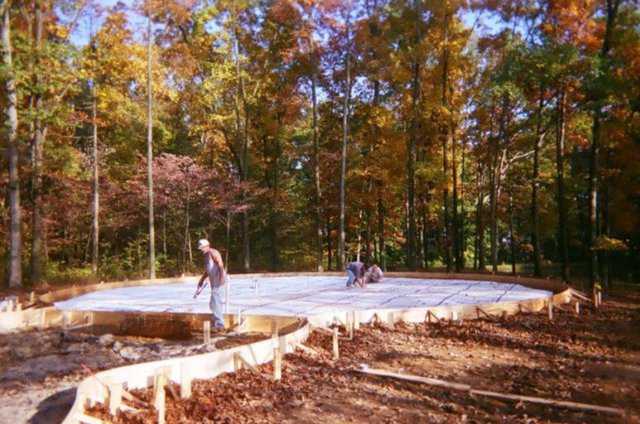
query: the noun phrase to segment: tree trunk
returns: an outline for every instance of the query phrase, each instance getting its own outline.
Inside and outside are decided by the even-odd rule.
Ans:
[[[162,229],[163,245],[163,254],[166,260],[167,256],[167,234],[166,230],[167,218],[167,214],[166,205],[163,210],[163,225]]]
[[[35,114],[31,144],[32,154],[32,178],[31,185],[33,205],[32,218],[32,238],[30,268],[30,280],[32,285],[36,285],[40,283],[42,278],[42,261],[43,257],[42,252],[42,231],[43,227],[42,222],[42,156],[42,152],[45,135],[45,127],[42,121],[43,107],[43,102],[42,95],[38,89],[35,94],[33,100]],[[40,77],[40,57],[42,46],[43,23],[41,3],[39,0],[34,0],[34,7],[35,28],[34,39],[34,71],[33,82],[35,88],[39,85]]]
[[[590,283],[592,288],[599,283],[598,260],[598,252],[593,248],[599,233],[597,215],[598,217],[598,191],[599,169],[599,158],[601,123],[603,113],[601,104],[597,104],[594,114],[591,145],[589,175],[589,229],[590,263]],[[619,6],[621,0],[606,0],[606,27],[599,61],[600,75],[606,76],[609,72],[609,65],[607,60],[609,53],[612,35]],[[601,97],[595,100],[599,102],[603,100]]]
[[[326,222],[326,230],[327,248],[328,260],[327,267],[328,271],[332,271],[333,259],[333,253],[330,220],[328,216],[327,215]]]
[[[95,78],[92,83],[92,109],[93,155],[93,190],[92,213],[92,231],[93,237],[92,248],[92,273],[97,279],[99,268],[99,156],[98,143],[97,120],[97,107]]]
[[[188,258],[189,260],[187,269],[190,270],[193,264],[192,252],[190,244],[190,185],[191,184],[187,183],[186,191],[185,210],[185,216],[184,239],[184,243],[183,241],[185,259]]]
[[[559,224],[558,233],[558,243],[560,247],[561,263],[561,277],[564,282],[569,281],[569,271],[567,213],[565,198],[564,175],[565,136],[565,110],[566,104],[564,87],[562,88],[558,96],[558,105],[556,125],[556,156],[558,219]]]
[[[460,249],[461,247],[459,237],[459,228],[458,205],[458,189],[457,160],[456,156],[457,152],[456,145],[457,143],[455,137],[451,137],[452,145],[452,158],[451,162],[452,170],[452,182],[453,186],[452,201],[452,226],[453,248],[455,260],[455,268],[456,272],[460,272],[462,270],[462,266],[460,258]],[[452,132],[454,131],[452,127]]]
[[[540,234],[538,197],[539,183],[539,161],[540,151],[544,135],[542,127],[542,121],[543,97],[544,90],[541,85],[537,114],[536,137],[534,143],[532,186],[531,208],[532,224],[532,234],[533,254],[534,276],[539,277],[542,275],[541,268]]]
[[[384,225],[385,215],[384,208],[381,195],[379,194],[377,204],[378,231],[379,256],[380,254],[379,262],[379,266],[386,272],[386,249],[385,244]],[[378,189],[379,193],[382,189],[382,185],[381,184]]]
[[[19,153],[17,142],[18,121],[16,84],[12,56],[12,49],[10,31],[10,6],[6,0],[0,6],[0,11],[2,15],[2,26],[1,30],[3,63],[5,68],[4,73],[4,82],[6,97],[5,113],[6,117],[5,125],[7,145],[6,151],[7,157],[9,178],[8,185],[8,191],[10,214],[9,249],[10,250],[7,276],[9,288],[22,287],[21,250],[22,246],[21,233],[20,181],[19,176]]]
[[[475,237],[474,258],[474,268],[483,271],[485,266],[484,259],[484,235],[483,208],[483,193],[479,190],[476,205],[476,233]]]
[[[237,127],[242,135],[242,157],[240,165],[240,177],[242,182],[248,181],[249,175],[249,139],[248,135],[249,119],[248,107],[246,98],[245,89],[240,66],[240,55],[237,29],[236,27],[234,40],[235,50],[235,68],[238,92],[243,107],[244,119],[244,125],[239,124],[241,120],[238,111],[237,122]],[[248,273],[251,269],[250,252],[250,242],[249,219],[248,210],[243,210],[241,215],[243,254],[243,270]],[[246,201],[246,197],[243,192],[241,200]]]
[[[226,212],[225,227],[225,245],[226,249],[225,256],[225,263],[228,270],[230,268],[229,259],[231,247],[231,226],[232,214],[228,211]]]
[[[460,207],[460,213],[458,216],[458,229],[459,233],[458,237],[459,243],[459,253],[460,270],[464,269],[466,265],[465,262],[466,240],[465,235],[465,216],[464,193],[464,185],[466,173],[466,164],[465,160],[466,156],[466,143],[463,141],[461,145],[462,149],[461,154],[461,170],[459,199],[458,200]]]
[[[151,19],[149,10],[148,21],[147,60],[147,167],[148,199],[148,235],[149,239],[148,243],[149,251],[149,278],[154,280],[156,276],[155,263],[155,239],[154,216],[153,172],[153,133],[152,110],[153,105],[152,90],[152,47],[153,39]]]
[[[444,183],[443,192],[443,206],[444,212],[443,235],[444,253],[447,272],[451,272],[452,258],[451,227],[449,212],[448,162],[447,153],[451,131],[450,119],[448,117],[444,125],[444,133],[442,139],[442,158]],[[447,110],[449,109],[448,88],[448,62],[449,58],[448,43],[449,12],[445,9],[444,24],[444,42],[442,74],[442,106]]]
[[[422,220],[423,224],[422,233],[423,257],[423,266],[425,270],[429,270],[429,225],[427,213],[427,207],[429,194],[427,193],[423,201],[422,208]]]
[[[418,104],[420,92],[420,84],[419,80],[420,74],[420,67],[417,58],[413,65],[412,96],[412,115],[410,132],[407,145],[407,215],[407,264],[409,269],[414,271],[417,265],[416,260],[416,225],[415,202],[415,169],[418,123]]]
[[[510,190],[509,195],[509,230],[510,234],[511,262],[511,272],[514,276],[516,273],[516,249],[514,233],[514,224],[513,201],[513,196]]]
[[[346,240],[345,217],[345,212],[346,170],[347,150],[349,131],[350,97],[351,91],[350,36],[350,21],[347,17],[346,26],[346,31],[347,49],[345,61],[346,72],[345,91],[343,110],[343,139],[341,157],[340,192],[340,205],[339,239],[337,261],[338,270],[342,268],[345,262],[345,244]]]
[[[312,102],[313,144],[313,159],[314,173],[315,195],[315,203],[316,209],[315,214],[316,222],[316,269],[319,273],[323,271],[322,215],[322,207],[321,205],[322,197],[320,181],[319,146],[317,127],[317,118],[316,73],[314,68],[311,80]]]

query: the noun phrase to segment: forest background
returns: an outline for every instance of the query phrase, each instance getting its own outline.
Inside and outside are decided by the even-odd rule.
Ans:
[[[201,268],[195,241],[207,237],[222,253],[231,271],[342,270],[348,260],[377,262],[387,269],[506,272],[551,276],[608,287],[614,281],[640,281],[640,14],[636,0],[537,1],[451,0],[322,0],[149,0],[143,3],[109,3],[87,0],[3,0],[1,5],[3,153],[0,180],[2,220],[0,230],[3,281],[11,287],[157,276],[174,276]]]

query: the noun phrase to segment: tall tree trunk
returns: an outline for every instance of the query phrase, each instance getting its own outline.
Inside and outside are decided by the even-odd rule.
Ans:
[[[32,218],[32,238],[30,268],[30,280],[32,285],[40,284],[42,277],[43,256],[42,251],[43,240],[42,233],[43,229],[42,206],[42,160],[43,154],[42,150],[46,134],[46,129],[42,121],[43,107],[43,101],[41,91],[37,90],[34,96],[34,105],[35,115],[33,127],[34,131],[31,142],[32,156],[32,179],[31,184],[33,205]],[[35,45],[34,58],[35,70],[33,83],[36,88],[40,83],[40,58],[42,46],[43,22],[41,3],[39,0],[34,1],[35,32],[34,37]]]
[[[6,96],[5,114],[6,118],[5,125],[7,145],[6,150],[9,176],[8,191],[10,214],[9,247],[10,252],[7,277],[9,288],[22,287],[22,275],[21,262],[22,252],[20,190],[19,167],[19,153],[17,142],[18,121],[16,84],[12,56],[12,49],[10,31],[10,3],[6,0],[0,4],[0,13],[2,17],[1,39],[2,45],[2,56],[4,67],[4,84]]]
[[[331,234],[330,218],[327,215],[326,220],[326,228],[325,233],[326,231],[327,247],[327,261],[328,259],[327,267],[328,271],[332,271],[333,259],[333,248]]]
[[[423,201],[422,208],[422,216],[423,226],[422,230],[423,258],[423,266],[425,270],[429,270],[429,223],[427,213],[427,206],[429,199],[429,195],[427,192]]]
[[[536,134],[534,144],[533,164],[531,204],[532,228],[533,259],[534,271],[534,275],[539,278],[542,275],[541,268],[540,235],[538,196],[539,184],[540,151],[544,135],[542,121],[543,97],[544,89],[541,85],[537,113]]]
[[[513,196],[511,190],[509,192],[509,230],[510,234],[511,262],[511,272],[514,276],[516,273],[516,247],[514,233],[514,221],[513,200]]]
[[[185,216],[184,239],[184,252],[185,258],[188,258],[189,260],[187,269],[190,270],[193,264],[192,250],[190,244],[190,185],[191,184],[187,183],[186,197],[185,202]]]
[[[602,106],[598,103],[604,99],[598,98],[593,120],[589,174],[589,229],[590,263],[590,283],[592,287],[599,283],[598,260],[598,253],[594,247],[599,231],[597,218],[598,214],[599,154],[601,130],[601,122],[603,113]],[[611,45],[611,40],[618,11],[620,0],[606,0],[606,27],[599,61],[600,75],[606,76],[609,72],[608,56]]]
[[[279,194],[279,184],[280,180],[279,169],[279,160],[281,153],[279,135],[274,139],[274,155],[272,159],[273,165],[273,201],[270,216],[270,221],[271,251],[271,267],[274,272],[279,271],[279,242],[278,238],[279,218],[278,206]],[[278,128],[280,128],[280,121],[278,118]]]
[[[561,277],[564,282],[569,281],[569,271],[567,213],[565,198],[564,175],[565,137],[565,108],[566,106],[565,91],[563,87],[559,92],[558,99],[556,121],[556,171],[557,187],[558,219],[559,224],[558,233],[558,243],[560,247],[561,263]]]
[[[483,214],[483,193],[479,189],[476,204],[476,213],[475,226],[476,232],[475,236],[474,257],[474,268],[483,271],[485,266],[484,259],[484,233]]]
[[[167,210],[166,205],[163,209],[163,225],[162,229],[163,247],[163,254],[166,260],[167,256],[167,230],[166,226],[167,222]]]
[[[459,237],[459,227],[458,204],[458,189],[457,153],[456,144],[457,146],[456,137],[451,137],[452,145],[452,158],[451,162],[453,191],[452,196],[452,226],[453,248],[455,260],[455,268],[456,272],[460,272],[462,270],[462,266],[460,256],[460,249],[461,247]],[[451,132],[455,131],[452,127]]]
[[[249,114],[245,91],[244,80],[241,72],[238,30],[236,26],[234,31],[235,65],[236,78],[239,97],[243,108],[244,118],[244,122],[241,126],[241,119],[238,110],[237,115],[237,126],[238,130],[242,135],[242,148],[240,168],[240,177],[242,182],[248,181],[249,175],[249,139],[248,135],[249,119]],[[250,252],[250,240],[249,219],[248,210],[243,210],[241,215],[243,254],[243,270],[248,273],[251,269]],[[243,192],[241,200],[246,201],[246,197]]]
[[[605,183],[602,188],[602,232],[604,236],[609,237],[611,234],[611,221],[609,218],[609,204],[610,200],[609,195],[609,184]],[[601,264],[602,286],[607,291],[611,288],[609,285],[609,250],[604,250],[600,259]],[[609,153],[607,150],[606,154],[607,158]],[[605,167],[607,161],[605,159]]]
[[[95,78],[92,83],[92,114],[93,156],[93,190],[92,213],[92,231],[93,237],[92,248],[92,272],[94,277],[98,277],[99,257],[99,158],[98,141],[97,118],[97,107]]]
[[[377,202],[378,233],[379,255],[380,255],[379,262],[379,266],[386,272],[386,254],[385,237],[384,230],[385,212],[383,203],[381,195],[379,195]],[[381,183],[378,189],[379,193],[382,189]]]
[[[410,133],[407,142],[407,210],[407,265],[410,270],[415,270],[417,266],[416,247],[416,225],[415,202],[415,167],[416,157],[418,122],[418,105],[420,93],[420,67],[417,57],[412,66],[413,70],[412,89],[412,113]],[[417,34],[416,45],[419,41],[419,34]]]
[[[498,269],[497,262],[497,234],[498,230],[497,213],[497,205],[498,201],[497,197],[497,171],[498,173],[497,165],[497,150],[494,154],[494,158],[492,161],[491,173],[492,171],[490,194],[490,221],[491,225],[490,232],[492,273],[496,273]]]
[[[149,278],[154,280],[156,276],[155,263],[155,239],[154,216],[153,172],[153,133],[152,110],[153,105],[152,90],[152,48],[153,38],[150,11],[148,11],[147,22],[148,26],[147,55],[147,167],[148,199],[148,234],[149,240],[148,244],[149,252]]]
[[[345,217],[346,207],[345,202],[346,180],[346,171],[347,151],[349,132],[350,97],[351,91],[351,74],[350,51],[350,21],[347,17],[346,24],[346,32],[347,48],[345,62],[346,71],[345,92],[343,108],[343,139],[341,157],[340,192],[340,211],[339,234],[339,239],[337,261],[338,270],[342,268],[345,262],[345,244],[346,240]]]
[[[225,228],[225,245],[226,249],[225,256],[225,264],[227,269],[230,269],[229,259],[231,247],[231,227],[232,215],[229,210],[226,211]]]
[[[465,233],[465,216],[464,193],[464,187],[466,172],[466,143],[463,141],[461,145],[461,170],[459,199],[458,200],[460,207],[460,213],[458,216],[458,223],[459,257],[460,269],[465,269],[465,262],[466,240]]]
[[[313,159],[314,173],[315,195],[315,199],[316,239],[316,268],[318,272],[323,272],[323,266],[322,219],[322,197],[320,181],[319,144],[317,126],[317,99],[316,92],[317,76],[314,68],[311,79],[312,103],[313,145]]]
[[[444,235],[443,239],[446,268],[447,272],[451,272],[452,258],[452,251],[451,228],[449,205],[448,168],[448,164],[447,151],[452,130],[451,126],[451,122],[448,117],[445,124],[445,133],[442,138],[442,157],[444,185],[443,190],[443,200],[444,218],[443,229]],[[448,75],[449,60],[448,41],[449,12],[445,9],[444,24],[444,41],[442,75],[441,87],[442,91],[442,105],[447,111],[449,108],[449,103],[448,94],[449,90]]]

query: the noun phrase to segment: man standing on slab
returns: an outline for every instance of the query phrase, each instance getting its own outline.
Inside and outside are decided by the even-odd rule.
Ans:
[[[227,277],[222,258],[218,250],[212,248],[207,239],[202,239],[198,241],[198,249],[204,254],[204,261],[205,271],[199,281],[194,299],[199,294],[204,287],[203,285],[207,277],[211,287],[210,308],[212,312],[211,323],[212,329],[224,329],[224,321],[222,305],[222,289],[226,281]]]

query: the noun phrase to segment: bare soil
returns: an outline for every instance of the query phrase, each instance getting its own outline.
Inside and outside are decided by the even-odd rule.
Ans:
[[[0,335],[0,419],[0,423],[35,423],[52,424],[62,422],[75,398],[76,387],[83,378],[96,371],[142,362],[196,354],[255,341],[264,336],[253,334],[234,335],[225,333],[213,339],[212,346],[203,346],[201,334],[196,334],[188,340],[168,340],[157,338],[122,336],[104,333],[101,328],[90,327],[73,330],[52,329],[36,330]]]
[[[570,310],[556,310],[553,322],[548,320],[546,314],[522,314],[504,319],[468,321],[459,325],[446,323],[413,325],[399,324],[392,328],[381,326],[366,326],[357,331],[353,340],[340,338],[340,360],[331,361],[331,337],[315,331],[306,343],[320,354],[314,355],[298,351],[285,357],[281,382],[272,381],[272,364],[259,367],[259,374],[246,370],[220,376],[216,379],[194,381],[192,398],[186,400],[174,399],[171,390],[167,390],[167,423],[245,422],[261,423],[374,422],[442,422],[593,423],[640,422],[640,297],[633,293],[609,298],[599,311],[583,306],[581,315],[577,316]],[[474,388],[622,408],[628,413],[626,417],[526,403],[499,400],[421,384],[359,374],[352,370],[360,365],[469,384]],[[96,405],[87,413],[118,423],[156,423],[155,411],[149,408],[136,413],[119,413],[117,417],[110,417],[102,405]],[[139,398],[151,402],[151,390],[134,391]]]

